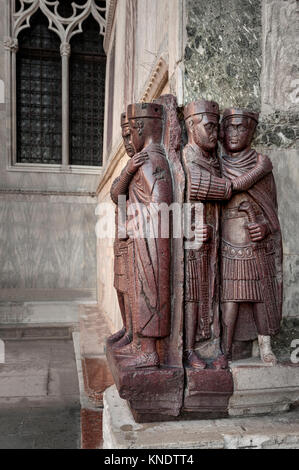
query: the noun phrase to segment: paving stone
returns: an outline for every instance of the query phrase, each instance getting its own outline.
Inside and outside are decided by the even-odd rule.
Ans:
[[[0,449],[75,449],[80,448],[81,433],[80,428],[80,405],[78,379],[73,344],[72,340],[53,340],[23,340],[6,342],[6,363],[0,365]]]

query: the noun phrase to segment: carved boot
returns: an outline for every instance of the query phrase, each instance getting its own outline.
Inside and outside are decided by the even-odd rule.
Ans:
[[[159,366],[159,357],[157,353],[155,352],[147,353],[149,352],[139,352],[139,354],[131,358],[132,359],[124,360],[121,365],[125,368],[144,368],[155,367]]]
[[[119,340],[123,337],[126,332],[126,330],[124,326],[123,325],[122,329],[113,334],[107,338],[107,344],[111,345],[112,344]]]
[[[227,369],[228,367],[228,359],[226,355],[222,354],[220,354],[217,358],[217,359],[212,362],[213,367],[217,370],[223,369]]]
[[[140,345],[138,344],[133,340],[132,342],[124,346],[119,348],[120,349],[115,350],[114,355],[117,356],[130,356],[138,354],[140,351]]]
[[[190,349],[184,352],[184,356],[186,361],[187,366],[190,366],[191,368],[198,369],[205,369],[207,365],[203,360],[198,357],[194,350]]]
[[[258,335],[258,340],[260,351],[260,355],[262,362],[269,365],[273,365],[273,366],[277,364],[277,359],[271,348],[271,337],[269,336],[262,335]]]
[[[114,350],[117,350],[122,347],[129,344],[132,340],[132,336],[130,334],[126,333],[116,342],[114,343],[113,344],[111,348]]]

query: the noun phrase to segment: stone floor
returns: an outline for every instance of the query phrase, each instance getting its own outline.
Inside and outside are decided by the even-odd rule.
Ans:
[[[32,340],[11,340],[5,341],[5,363],[0,365],[0,449],[73,449],[80,448],[80,405],[78,379],[73,343],[72,339],[36,339]]]

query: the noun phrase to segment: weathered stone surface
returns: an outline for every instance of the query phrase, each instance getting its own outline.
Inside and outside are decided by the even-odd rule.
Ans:
[[[49,448],[53,449],[80,448],[80,408],[78,382],[72,340],[52,340],[5,341],[5,363],[0,365],[0,449],[36,449]]]
[[[272,413],[288,410],[292,404],[298,402],[299,398],[299,366],[291,363],[280,363],[276,366],[270,366],[263,364],[259,358],[253,359],[252,358],[233,362],[230,367],[232,372],[234,384],[234,392],[229,402],[229,416],[236,416]]]
[[[228,416],[228,403],[233,391],[233,383],[232,376],[229,370],[217,370],[213,369],[195,370],[191,368],[185,368],[186,386],[184,400],[184,406],[183,411],[188,412],[195,418],[202,418],[207,417],[211,418]]]
[[[189,449],[209,449],[268,448],[274,449],[279,448],[299,448],[299,410],[267,417],[231,418],[227,419],[203,420],[140,424],[135,422],[126,402],[120,398],[114,385],[105,391],[104,398],[103,435],[104,442],[102,446],[106,449]]]
[[[260,94],[259,83],[261,68],[261,0],[217,0],[209,3],[203,0],[187,0],[187,40],[184,59],[185,65],[185,104],[201,96],[218,102],[221,108],[229,107],[233,105],[240,107],[249,107],[260,110]]]
[[[257,128],[253,146],[261,146],[266,149],[271,148],[292,148],[296,147],[296,142],[298,141],[299,133],[298,125],[299,117],[299,112],[291,112],[275,111],[274,113],[268,114],[261,114]]]
[[[165,365],[155,368],[136,368],[126,369],[122,363],[127,357],[116,356],[108,343],[106,347],[107,360],[120,396],[129,402],[136,421],[141,422],[149,422],[157,420],[169,419],[179,416],[183,400],[184,370],[182,367],[176,367]]]
[[[299,44],[299,38],[297,28],[298,14],[297,16],[298,4],[297,0],[265,0],[263,3],[262,21],[263,25],[263,38],[262,42],[263,54],[263,63],[261,79],[262,109],[263,112],[271,113],[276,110],[285,111],[298,110],[299,98],[298,99],[299,87],[299,75],[298,60],[296,52]]]
[[[67,302],[0,302],[0,324],[49,324],[54,323],[58,324],[65,323],[74,324],[78,323],[78,307],[77,303]]]
[[[84,203],[79,203],[80,197],[65,198],[61,197],[57,199],[46,196],[10,195],[0,194],[0,237],[2,249],[0,253],[1,273],[0,288],[46,289],[77,288],[96,288],[96,236],[94,228],[96,223],[95,210],[95,199],[90,198]]]

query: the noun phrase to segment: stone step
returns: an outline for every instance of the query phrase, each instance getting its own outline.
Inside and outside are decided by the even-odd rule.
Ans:
[[[8,324],[6,325],[0,325],[0,338],[4,341],[15,340],[19,340],[60,339],[71,339],[74,326],[70,325],[63,326],[60,324],[18,324],[17,326],[12,324]]]

